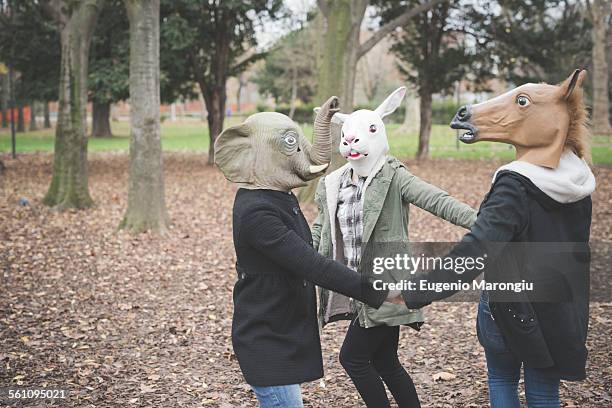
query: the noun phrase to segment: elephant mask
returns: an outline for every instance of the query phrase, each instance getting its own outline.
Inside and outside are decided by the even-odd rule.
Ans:
[[[322,175],[329,164],[331,156],[330,122],[333,115],[338,111],[337,97],[332,97],[317,112],[314,129],[314,141],[312,146],[297,124],[287,116],[276,112],[262,112],[251,115],[241,124],[225,129],[214,144],[215,162],[228,180],[248,189],[267,189],[281,191],[286,191],[306,185],[308,181]]]

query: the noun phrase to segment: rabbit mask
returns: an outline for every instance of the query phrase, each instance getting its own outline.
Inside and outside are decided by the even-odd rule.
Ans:
[[[343,122],[339,148],[341,155],[346,158],[354,172],[361,177],[368,177],[375,165],[390,151],[384,123],[382,119],[386,116],[394,112],[401,103],[406,93],[406,87],[400,87],[392,93],[373,111],[365,109],[359,110],[349,114],[336,113],[335,117]]]

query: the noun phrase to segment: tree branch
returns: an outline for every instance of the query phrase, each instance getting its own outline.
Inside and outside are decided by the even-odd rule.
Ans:
[[[398,27],[406,24],[415,16],[430,9],[439,4],[449,0],[430,0],[429,2],[421,4],[407,11],[384,25],[375,32],[370,38],[360,45],[357,57],[359,59],[368,52],[386,36]]]
[[[257,53],[247,53],[238,58],[236,62],[230,67],[229,71],[230,75],[235,75],[241,72],[250,64],[258,60],[267,56],[269,52],[267,51]]]

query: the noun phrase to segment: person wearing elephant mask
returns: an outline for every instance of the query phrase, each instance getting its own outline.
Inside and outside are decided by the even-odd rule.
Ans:
[[[234,309],[232,329],[233,347],[246,382],[253,388],[261,407],[279,406],[288,407],[303,407],[300,383],[316,380],[323,376],[322,358],[317,319],[315,285],[336,291],[378,308],[387,298],[388,292],[375,290],[367,278],[339,263],[324,257],[313,249],[311,232],[292,190],[303,185],[325,172],[331,158],[330,121],[338,109],[337,97],[331,97],[317,113],[314,129],[314,141],[311,145],[299,127],[287,116],[274,112],[263,112],[249,116],[245,121],[222,132],[215,144],[215,162],[228,180],[238,185],[233,211],[233,236],[237,259],[236,265],[237,279],[233,293]]]

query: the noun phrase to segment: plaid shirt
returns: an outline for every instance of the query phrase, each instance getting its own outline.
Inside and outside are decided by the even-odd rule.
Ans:
[[[350,269],[357,270],[360,262],[363,231],[363,208],[361,199],[366,178],[360,176],[355,184],[352,179],[352,169],[348,168],[342,175],[338,198],[337,215],[338,222],[342,235],[344,254],[344,262]]]

